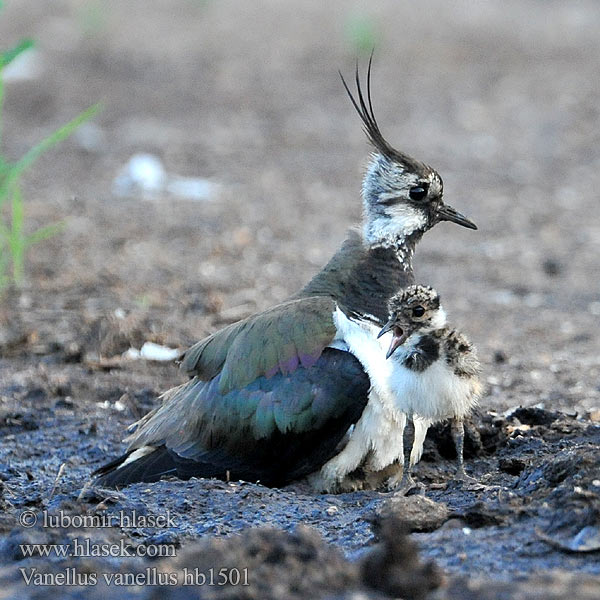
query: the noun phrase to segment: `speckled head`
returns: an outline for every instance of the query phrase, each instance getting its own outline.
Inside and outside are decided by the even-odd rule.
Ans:
[[[393,334],[392,341],[386,357],[389,358],[399,346],[406,342],[411,335],[418,332],[424,333],[444,327],[446,323],[446,315],[440,303],[440,296],[432,287],[420,285],[412,285],[392,297],[388,303],[390,317],[386,324],[381,330],[378,337],[380,337],[389,331]]]
[[[382,135],[373,112],[370,81],[372,59],[368,64],[366,101],[362,91],[357,65],[356,74],[356,83],[357,93],[355,98],[341,74],[343,84],[356,110],[361,118],[366,135],[375,149],[363,181],[362,191],[364,207],[364,238],[369,245],[390,247],[397,246],[410,237],[418,239],[426,231],[441,221],[451,221],[471,229],[478,229],[474,223],[443,202],[443,184],[440,175],[431,167],[393,148]]]

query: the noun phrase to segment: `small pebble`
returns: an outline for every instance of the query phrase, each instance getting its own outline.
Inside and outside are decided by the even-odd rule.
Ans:
[[[507,361],[507,357],[506,353],[502,350],[496,350],[493,355],[493,359],[495,363],[500,364],[504,363]]]
[[[557,259],[553,258],[546,258],[542,264],[542,268],[545,274],[552,277],[556,276],[560,274],[562,270],[562,266]]]

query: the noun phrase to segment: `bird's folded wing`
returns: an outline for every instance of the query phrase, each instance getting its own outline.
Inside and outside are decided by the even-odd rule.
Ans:
[[[205,381],[210,380],[220,373],[219,392],[225,394],[236,389],[242,389],[261,376],[271,377],[277,373],[285,375],[292,373],[301,365],[306,368],[314,364],[334,338],[337,331],[332,317],[337,304],[327,296],[315,296],[291,300],[220,330],[191,347],[184,355],[181,368],[191,375]]]
[[[196,377],[167,393],[163,404],[144,418],[129,439],[129,452],[145,446],[164,446],[181,458],[198,462],[196,476],[214,476],[214,472],[229,470],[233,476],[251,480],[284,481],[318,468],[333,455],[335,448],[351,424],[356,422],[366,405],[370,383],[358,360],[347,352],[328,347],[310,368],[299,368],[292,374],[278,373],[269,378],[261,376],[245,387],[223,394],[219,393],[219,375],[207,382]]]

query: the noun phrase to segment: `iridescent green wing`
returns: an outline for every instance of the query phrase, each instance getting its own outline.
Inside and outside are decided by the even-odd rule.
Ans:
[[[192,346],[184,356],[181,369],[206,381],[220,373],[219,392],[224,395],[235,389],[242,389],[260,376],[271,377],[277,373],[291,374],[300,366],[307,368],[314,364],[335,337],[336,329],[333,319],[336,304],[330,297],[317,296],[291,300],[225,328]]]

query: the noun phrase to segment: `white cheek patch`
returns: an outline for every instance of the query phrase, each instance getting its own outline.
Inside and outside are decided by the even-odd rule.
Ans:
[[[443,328],[446,324],[447,320],[446,314],[443,308],[441,306],[436,312],[431,322],[431,328],[435,330]]]
[[[391,207],[390,206],[389,213],[392,218],[393,225],[391,225],[395,230],[401,232],[406,236],[411,235],[414,231],[424,229],[427,224],[426,216],[424,215],[422,211],[418,211],[409,205],[403,204],[399,204]]]
[[[380,243],[386,240],[396,240],[399,238],[406,238],[416,231],[425,231],[427,228],[427,219],[424,213],[406,204],[400,204],[386,208],[386,216],[377,218],[365,224],[365,238],[370,243]]]

